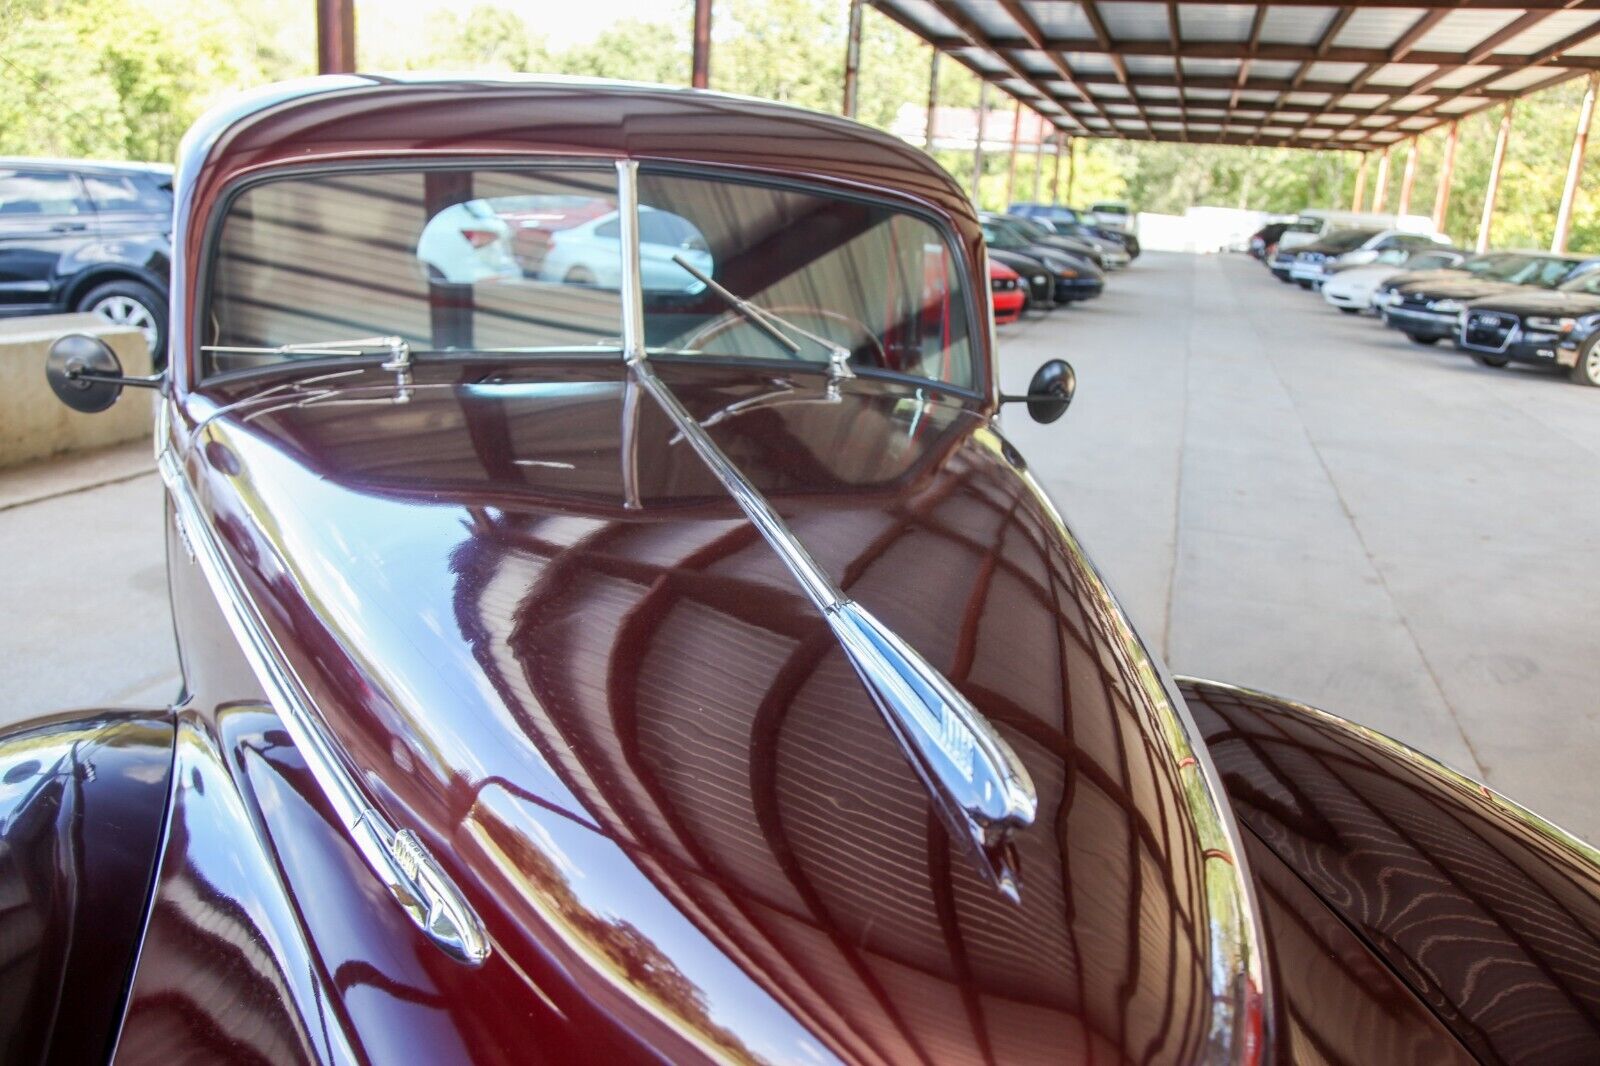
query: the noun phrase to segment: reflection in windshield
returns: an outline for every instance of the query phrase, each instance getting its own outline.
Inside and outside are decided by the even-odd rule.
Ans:
[[[415,353],[614,349],[621,345],[623,254],[614,166],[515,169],[360,170],[281,178],[249,187],[231,201],[215,249],[200,347],[202,375],[257,368],[291,360],[340,358],[327,338],[392,337]],[[974,388],[969,318],[959,261],[934,225],[881,203],[698,176],[646,173],[640,176],[639,246],[647,347],[653,351],[812,363],[851,363]],[[713,293],[702,277],[786,320],[797,337],[815,334],[794,352]]]

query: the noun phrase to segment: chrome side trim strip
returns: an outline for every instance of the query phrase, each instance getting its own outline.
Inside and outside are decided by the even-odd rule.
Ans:
[[[416,835],[410,829],[399,829],[369,805],[336,750],[304,690],[244,591],[238,573],[223,551],[189,487],[175,453],[169,447],[160,454],[158,467],[171,501],[179,533],[193,552],[232,634],[308,766],[364,860],[419,929],[443,951],[469,966],[482,963],[491,951],[482,921]]]
[[[989,722],[945,677],[898,635],[847,596],[798,540],[772,505],[726,455],[656,373],[646,354],[636,226],[627,221],[637,216],[637,163],[620,161],[618,198],[625,249],[622,289],[625,358],[632,378],[651,396],[769,544],[826,620],[929,794],[952,838],[996,890],[1013,901],[1020,900],[1020,872],[1011,833],[1034,823],[1038,796],[1025,765]]]

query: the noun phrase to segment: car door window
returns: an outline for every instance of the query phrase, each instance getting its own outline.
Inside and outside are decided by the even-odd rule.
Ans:
[[[165,213],[171,210],[170,194],[165,194],[153,184],[137,182],[131,176],[117,175],[83,174],[83,182],[95,209],[101,212]]]
[[[73,216],[87,213],[89,209],[81,196],[76,180],[68,173],[9,169],[0,169],[0,222],[43,216]]]

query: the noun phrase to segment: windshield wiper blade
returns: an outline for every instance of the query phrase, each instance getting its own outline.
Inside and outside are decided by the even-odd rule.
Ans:
[[[855,377],[849,365],[852,354],[850,349],[806,329],[737,295],[697,268],[680,254],[674,254],[673,261],[683,269],[715,292],[750,321],[794,355],[799,355],[800,345],[783,331],[787,329],[823,347],[829,354],[830,373],[836,377]]]

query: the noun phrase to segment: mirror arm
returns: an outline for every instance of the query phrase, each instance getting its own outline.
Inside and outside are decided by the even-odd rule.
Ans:
[[[999,398],[1000,405],[1019,402],[1030,402],[1036,400],[1057,400],[1062,399],[1058,394],[1050,393],[1004,394],[1002,393]]]
[[[67,372],[67,380],[107,383],[131,387],[161,389],[166,375],[160,373],[144,376],[127,376],[112,374],[106,374],[88,370],[72,369]]]

